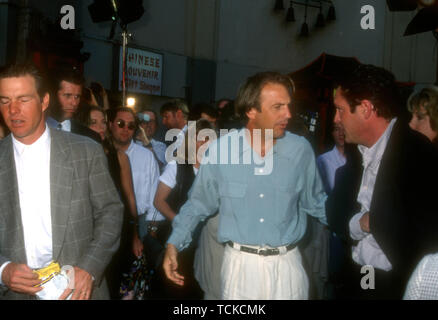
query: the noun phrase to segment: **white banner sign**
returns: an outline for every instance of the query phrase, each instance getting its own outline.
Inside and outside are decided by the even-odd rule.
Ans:
[[[126,88],[128,92],[133,92],[154,95],[161,95],[162,73],[163,55],[143,50],[131,48],[127,48]],[[119,90],[122,91],[123,67],[123,56],[122,47],[120,48],[119,79]]]

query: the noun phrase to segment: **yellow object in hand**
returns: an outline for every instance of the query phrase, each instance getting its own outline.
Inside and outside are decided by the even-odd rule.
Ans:
[[[44,284],[53,278],[53,277],[61,272],[61,269],[59,263],[52,261],[49,265],[43,268],[34,270],[34,272],[38,274],[39,279],[43,281],[38,285],[36,285],[36,287],[40,286]]]

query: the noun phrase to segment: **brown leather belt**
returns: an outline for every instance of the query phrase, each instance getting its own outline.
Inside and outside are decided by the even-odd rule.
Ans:
[[[240,251],[253,254],[257,254],[263,256],[269,256],[280,255],[280,250],[277,248],[257,249],[244,246],[240,245]],[[295,248],[297,244],[290,244],[286,246],[286,250],[289,251]],[[231,241],[227,241],[229,242],[226,242],[230,247],[235,248],[233,242]]]

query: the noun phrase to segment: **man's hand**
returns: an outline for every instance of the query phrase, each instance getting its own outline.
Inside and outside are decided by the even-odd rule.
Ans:
[[[2,278],[3,284],[13,291],[18,293],[22,293],[30,295],[34,295],[43,289],[42,287],[34,287],[42,283],[38,276],[31,268],[24,264],[19,264],[11,262],[4,268],[2,274]]]
[[[168,279],[175,283],[176,284],[182,286],[184,285],[184,277],[177,272],[178,265],[177,261],[177,257],[178,253],[177,250],[174,245],[173,245],[169,243],[167,246],[163,262],[163,268]]]
[[[138,257],[142,256],[144,247],[142,242],[139,237],[137,233],[135,233],[133,237],[133,245],[132,250],[133,248],[133,254],[137,257]]]
[[[367,212],[363,214],[359,221],[360,226],[363,231],[369,233],[370,233],[369,224],[369,212]]]
[[[65,300],[69,296],[72,291],[73,293],[71,300],[90,300],[93,287],[93,280],[91,275],[86,271],[78,267],[74,267],[74,289],[67,288],[59,298],[59,300]]]

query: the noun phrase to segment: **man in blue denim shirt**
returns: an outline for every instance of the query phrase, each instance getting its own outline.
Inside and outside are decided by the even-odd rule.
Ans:
[[[285,131],[290,115],[291,98],[294,88],[293,83],[289,77],[273,72],[263,72],[250,77],[241,88],[235,103],[237,113],[246,119],[245,129],[232,132],[211,143],[189,195],[189,199],[173,221],[173,232],[169,239],[163,264],[167,277],[176,284],[184,285],[184,277],[178,272],[177,253],[187,247],[192,240],[192,233],[199,222],[219,211],[218,240],[226,245],[221,273],[222,299],[308,299],[308,281],[297,245],[306,231],[307,215],[314,216],[326,225],[325,206],[326,195],[316,165],[314,153],[309,143],[303,138]]]

